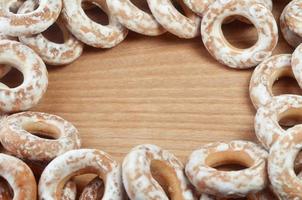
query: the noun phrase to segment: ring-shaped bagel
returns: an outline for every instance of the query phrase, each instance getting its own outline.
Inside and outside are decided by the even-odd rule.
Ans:
[[[122,167],[124,187],[130,199],[134,200],[147,199],[159,199],[164,200],[173,199],[194,200],[195,198],[183,171],[185,166],[171,153],[158,147],[158,146],[146,144],[147,145],[139,145],[131,150],[124,159]]]
[[[268,159],[268,172],[271,184],[275,192],[281,200],[296,199],[302,199],[302,194],[301,192],[302,188],[302,181],[300,177],[298,177],[294,170],[295,161],[297,156],[302,148],[302,125],[298,125],[294,127],[287,130],[286,133],[279,137],[279,138],[271,147]]]
[[[181,38],[193,38],[200,34],[200,17],[198,16],[194,13],[184,4],[182,0],[177,0],[177,1],[184,11],[184,13],[187,15],[185,16],[178,11],[174,6],[171,0],[147,0],[150,9],[152,13],[155,18],[166,30],[175,35]]]
[[[253,0],[220,0],[214,2],[206,12],[202,19],[201,30],[202,39],[205,46],[213,57],[221,63],[232,68],[243,69],[254,67],[260,63],[268,57],[272,55],[272,52],[276,46],[278,41],[278,28],[274,17],[269,9]],[[256,27],[258,34],[258,40],[252,47],[244,49],[240,49],[230,44],[225,38],[221,29],[221,25],[225,19],[232,16],[242,16],[248,19]]]
[[[62,32],[64,37],[64,43],[61,44],[53,42],[49,40],[41,34],[26,36],[20,36],[19,38],[20,42],[24,43],[35,51],[42,58],[45,63],[52,65],[62,65],[69,64],[74,61],[81,56],[83,49],[83,44],[74,37],[68,30],[65,26],[60,16],[56,22]],[[28,0],[19,8],[18,13],[26,13],[30,12],[34,9],[36,4],[36,0]]]
[[[6,35],[15,36],[27,35],[31,35],[40,33],[44,31],[54,23],[57,19],[61,11],[62,7],[62,0],[38,0],[39,4],[38,8],[33,11],[29,13],[23,14],[14,13],[10,11],[10,6],[14,3],[19,0],[5,0],[0,2],[0,32]]]
[[[23,83],[15,88],[9,88],[1,83],[0,90],[0,111],[5,112],[14,112],[26,110],[33,107],[39,102],[43,95],[46,91],[48,84],[48,73],[45,65],[41,58],[30,48],[18,42],[13,41],[9,40],[0,40],[0,62],[7,65],[16,67],[23,75]]]
[[[250,82],[249,91],[251,100],[255,108],[257,109],[260,107],[265,105],[271,101],[273,97],[273,86],[276,80],[277,80],[281,77],[293,77],[291,62],[292,57],[291,54],[281,54],[279,55],[275,55],[266,59],[262,63],[257,66],[252,75]]]
[[[288,44],[295,48],[296,47],[300,44],[302,43],[302,37],[297,34],[291,30],[290,29],[285,20],[285,13],[287,12],[288,6],[286,6],[282,13],[280,17],[280,27],[282,34],[284,38]]]
[[[281,119],[290,116],[299,116],[302,109],[302,97],[297,95],[279,95],[281,96],[276,96],[272,98],[271,102],[270,102],[264,106],[260,107],[257,111],[255,118],[255,132],[257,137],[259,141],[266,149],[270,149],[271,146],[277,141],[280,136],[285,134],[287,132],[280,126],[279,121]]]
[[[46,199],[49,200],[56,200],[60,198],[62,193],[63,187],[67,181],[71,178],[75,176],[86,174],[95,173],[103,180],[105,187],[103,199],[123,200],[123,191],[121,171],[120,165],[115,161],[107,154],[99,150],[87,149],[71,150],[51,161],[45,169],[42,174],[39,183],[39,199],[42,200]]]
[[[128,33],[128,30],[119,23],[115,16],[112,15],[108,9],[107,5],[106,0],[62,0],[63,4],[62,16],[65,22],[67,27],[72,34],[78,39],[84,43],[91,46],[99,48],[110,48],[115,46],[124,40]],[[82,2],[90,2],[102,9],[108,16],[109,21],[109,25],[102,25],[95,22],[88,17],[85,13],[82,7]]]
[[[292,0],[286,7],[286,11],[284,15],[285,21],[285,22],[288,26],[290,30],[302,37],[302,14],[301,10],[302,6],[302,1],[298,0]]]
[[[234,141],[227,143],[219,142],[206,145],[192,153],[189,157],[185,170],[187,177],[199,192],[205,193],[221,197],[243,197],[250,193],[255,193],[264,189],[267,185],[266,159],[268,154],[262,147],[251,142],[245,141]],[[227,171],[217,170],[216,167],[225,164],[239,164],[248,168],[237,171]]]
[[[37,112],[24,112],[11,115],[3,119],[2,120],[2,127],[0,131],[0,139],[3,146],[10,153],[21,158],[37,161],[49,161],[67,151],[80,148],[81,144],[77,129],[69,122],[55,115]],[[32,134],[31,132],[43,134],[55,139],[45,139]]]

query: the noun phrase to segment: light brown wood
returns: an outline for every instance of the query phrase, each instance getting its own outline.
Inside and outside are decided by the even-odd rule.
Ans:
[[[136,34],[131,32],[125,41],[113,49],[105,50],[85,47],[85,52],[79,60],[69,66],[59,67],[49,67],[49,88],[41,103],[32,110],[51,113],[61,116],[71,122],[79,129],[83,143],[83,148],[96,148],[107,152],[120,162],[132,147],[140,144],[149,143],[155,144],[172,152],[184,161],[191,152],[205,143],[219,141],[228,141],[236,139],[255,140],[253,123],[255,111],[250,101],[248,87],[251,74],[253,70],[234,70],[220,64],[208,54],[200,38],[189,40],[180,39],[170,34],[166,34],[159,37],[148,37]],[[231,42],[245,45],[256,39],[255,33],[251,26],[235,23],[224,26],[225,33]],[[299,93],[300,91],[295,81],[284,81],[276,85],[275,93]],[[294,50],[289,47],[280,34],[280,41],[274,54],[285,53],[290,53]],[[279,15],[286,2],[281,1],[274,4],[276,18],[279,22]]]

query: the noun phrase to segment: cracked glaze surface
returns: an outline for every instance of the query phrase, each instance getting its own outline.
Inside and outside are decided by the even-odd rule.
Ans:
[[[60,16],[56,22],[59,27],[62,31],[64,36],[64,43],[60,44],[51,41],[46,38],[41,34],[29,36],[19,36],[19,40],[34,50],[47,64],[56,65],[63,65],[68,64],[74,61],[81,56],[83,49],[83,44],[79,41],[71,34],[69,32],[62,21]],[[36,4],[36,0],[27,0],[20,8],[17,13],[28,13],[34,10]]]
[[[7,40],[0,40],[0,61],[1,63],[16,67],[23,75],[24,79],[22,84],[14,88],[9,88],[3,84],[0,85],[0,111],[5,112],[15,112],[29,109],[36,105],[40,100],[46,91],[48,84],[48,73],[45,65],[42,60],[33,50],[26,46],[18,42]]]
[[[213,3],[218,0],[183,0],[186,5],[194,12],[200,16],[203,16],[204,13],[209,7]],[[265,6],[270,10],[272,10],[273,6],[272,0],[257,0],[257,3],[263,4]]]
[[[0,175],[8,182],[12,189],[14,194],[13,200],[35,200],[37,195],[36,191],[37,189],[36,182],[33,174],[29,167],[22,161],[14,157],[0,153]]]
[[[206,12],[202,20],[201,27],[202,40],[211,55],[221,63],[232,68],[244,69],[253,67],[260,63],[267,58],[272,55],[272,52],[276,46],[278,41],[278,29],[277,24],[270,10],[253,0],[244,0],[240,1],[234,0],[219,0],[214,2]],[[251,21],[257,29],[258,35],[258,41],[252,47],[245,49],[240,49],[233,46],[226,40],[221,29],[221,25],[227,17],[237,15],[245,17]]]
[[[295,114],[295,112],[299,112],[298,110],[302,109],[302,97],[297,95],[281,95],[279,96],[273,97],[271,102],[264,106],[258,109],[255,118],[255,132],[257,137],[260,142],[266,149],[270,149],[270,148],[278,139],[282,135],[286,133],[284,129],[279,125],[279,121],[283,116],[287,116],[283,113],[289,112],[291,114]]]
[[[287,24],[290,30],[299,35],[302,36],[302,11],[301,13],[302,5],[302,1],[300,0],[293,0],[287,5],[286,10],[285,16],[284,16],[286,24]]]
[[[107,0],[108,7],[112,15],[114,15],[118,20],[121,23],[126,27],[131,30],[138,33],[151,36],[155,36],[160,35],[166,32],[166,31],[156,20],[153,16],[153,15],[141,10],[137,7],[129,0]]]
[[[295,50],[293,53],[292,58],[292,69],[294,76],[296,79],[300,87],[302,88],[302,45],[300,44]]]
[[[294,170],[294,166],[295,160],[298,154],[302,148],[302,126],[299,125],[287,130],[285,134],[279,137],[279,138],[274,144],[271,148],[268,160],[268,171],[270,180],[274,190],[281,200],[290,200],[302,199],[302,192],[301,194],[302,187],[302,183],[301,178],[297,176]]]
[[[198,191],[204,193],[225,197],[241,197],[245,196],[249,193],[254,193],[263,190],[267,185],[266,162],[267,152],[259,146],[251,142],[245,141],[233,141],[229,143],[218,142],[206,145],[192,153],[189,157],[185,170],[188,178]],[[246,169],[235,171],[221,171],[216,169],[208,164],[208,159],[216,159],[215,155],[219,155],[216,153],[222,153],[216,164],[221,164],[237,162],[247,166],[245,159],[248,158],[250,163],[248,165]],[[232,153],[231,156],[227,154]]]
[[[63,0],[63,5],[62,16],[67,27],[72,34],[78,39],[88,45],[99,48],[110,48],[115,46],[124,40],[128,34],[128,30],[119,23],[115,16],[111,15],[107,7],[106,0]],[[85,13],[82,7],[82,2],[91,2],[99,7],[108,15],[109,23],[108,25],[102,25],[95,22],[88,17]]]
[[[123,162],[122,168],[123,174],[123,180],[124,186],[128,195],[130,199],[134,200],[149,199],[154,199],[169,200],[164,190],[158,182],[152,177],[151,168],[151,164],[153,160],[162,161],[174,172],[168,171],[172,173],[167,175],[175,176],[178,182],[173,184],[179,184],[181,193],[176,196],[180,199],[189,200],[194,200],[195,198],[192,192],[190,185],[183,172],[184,168],[183,164],[172,154],[165,150],[163,150],[158,147],[154,145],[140,145],[134,148],[128,153]]]
[[[105,188],[104,195],[102,200],[119,200],[123,199],[123,190],[121,173],[121,169],[119,164],[115,161],[107,154],[99,150],[89,149],[82,149],[78,150],[73,150],[66,153],[56,158],[46,167],[41,176],[39,183],[39,200],[54,200],[58,199],[61,195],[62,191],[62,187],[71,177],[80,175],[85,174],[94,173],[98,175],[104,182]]]
[[[256,109],[269,103],[272,99],[274,95],[272,89],[275,81],[284,76],[288,76],[293,77],[292,69],[291,64],[291,58],[292,58],[291,54],[279,54],[281,55],[276,55],[269,58],[264,61],[256,67],[252,75],[250,82],[249,91],[251,100],[253,104]]]
[[[37,112],[24,112],[11,115],[2,119],[2,127],[0,131],[0,137],[3,147],[9,152],[21,158],[39,161],[48,161],[70,150],[80,148],[81,144],[77,129],[69,122],[57,116],[49,114]],[[46,139],[36,136],[29,132],[30,131],[34,132],[37,131],[54,137],[56,139]],[[25,130],[29,128],[29,131]]]
[[[177,1],[184,11],[186,15],[187,16],[185,16],[178,11],[174,6],[171,1],[172,0],[147,0],[150,9],[152,13],[155,18],[166,30],[175,35],[181,38],[193,38],[199,35],[200,33],[200,19],[201,18],[196,15],[184,4],[182,0],[177,0]]]
[[[2,0],[0,3],[0,32],[6,35],[14,36],[29,35],[36,34],[40,33],[44,31],[54,23],[57,19],[60,13],[62,8],[62,4],[61,0],[39,0],[39,5],[37,9],[32,12],[25,14],[15,14],[9,10],[10,6],[18,0]]]
[[[302,37],[297,34],[291,30],[290,29],[288,25],[285,20],[285,14],[287,11],[289,7],[289,5],[287,5],[284,9],[280,17],[280,27],[282,34],[284,38],[287,42],[287,43],[293,47],[297,47],[298,45],[302,43]]]

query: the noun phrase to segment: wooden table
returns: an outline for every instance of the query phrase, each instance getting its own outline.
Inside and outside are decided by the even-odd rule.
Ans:
[[[84,148],[96,148],[107,152],[120,162],[131,148],[137,145],[147,143],[155,144],[172,152],[184,161],[189,154],[203,144],[218,141],[228,141],[236,139],[255,140],[253,123],[255,111],[250,101],[248,88],[251,74],[253,70],[234,70],[220,64],[209,55],[204,46],[200,37],[190,40],[180,39],[170,34],[166,34],[159,37],[147,37],[131,32],[125,41],[113,49],[105,50],[85,47],[85,52],[81,58],[71,65],[62,67],[49,67],[49,88],[41,103],[32,110],[51,113],[61,116],[71,122],[79,129]],[[240,46],[250,44],[256,37],[252,26],[235,23],[224,26],[225,34],[231,43],[239,44]],[[286,80],[279,82],[275,88],[275,93],[301,93],[295,81]],[[280,34],[280,41],[274,54],[289,53],[293,51],[286,43]],[[280,12],[286,3],[282,1],[274,4],[275,17],[279,19]],[[235,27],[239,25],[243,28],[239,31]]]

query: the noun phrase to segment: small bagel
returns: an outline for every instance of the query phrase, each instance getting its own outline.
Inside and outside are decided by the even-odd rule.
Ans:
[[[104,191],[104,184],[102,180],[100,178],[96,177],[86,185],[82,192],[80,197],[79,200],[97,200],[102,199]]]
[[[0,3],[0,32],[6,35],[15,36],[27,35],[31,35],[40,33],[44,31],[54,23],[57,19],[60,13],[62,8],[62,4],[61,0],[39,0],[39,7],[32,12],[25,14],[16,14],[10,11],[10,7],[19,0],[7,0]]]
[[[268,171],[270,180],[272,185],[275,192],[281,200],[296,199],[302,199],[302,194],[301,192],[302,188],[302,183],[301,178],[297,176],[294,170],[294,164],[297,156],[302,148],[301,144],[302,140],[302,126],[299,125],[287,130],[285,134],[279,137],[279,138],[271,147],[268,159]]]
[[[10,153],[21,158],[37,161],[48,161],[70,150],[79,148],[81,144],[77,129],[70,123],[60,117],[46,113],[34,112],[25,112],[21,113],[17,113],[7,117],[2,120],[2,128],[0,131],[0,139],[3,146]],[[32,134],[29,132],[41,132],[45,135],[56,139],[45,139]]]
[[[49,200],[56,200],[60,198],[62,193],[63,187],[68,180],[73,177],[84,174],[94,173],[98,175],[104,182],[105,188],[103,199],[123,200],[123,190],[120,165],[115,161],[107,154],[99,150],[87,149],[81,149],[79,150],[73,150],[66,153],[56,158],[52,161],[48,165],[43,172],[39,182],[39,199],[42,200],[46,199]]]
[[[185,39],[193,38],[199,35],[200,33],[200,19],[201,18],[196,15],[184,4],[182,0],[177,0],[177,1],[184,11],[184,13],[188,16],[185,16],[178,11],[174,6],[171,0],[147,0],[150,9],[152,13],[155,18],[166,30],[175,35],[181,38],[187,38]]]
[[[2,154],[0,154],[0,176],[4,178],[8,183],[12,189],[13,191],[13,199],[16,200],[35,200],[37,195],[37,187],[35,179],[33,174],[29,167],[22,161],[14,157],[8,155]]]
[[[46,90],[48,85],[48,73],[45,65],[39,56],[32,50],[28,47],[18,42],[7,40],[0,40],[0,62],[7,65],[16,67],[23,75],[24,79],[22,84],[15,88],[10,88],[6,87],[1,84],[0,89],[0,111],[5,112],[15,112],[19,111],[26,110],[34,106],[39,102]]]
[[[225,1],[215,1],[204,14],[201,25],[202,40],[208,50],[213,57],[221,63],[232,68],[243,69],[253,67],[260,63],[271,55],[278,42],[278,28],[274,17],[269,9],[253,0],[229,0]],[[258,32],[258,41],[252,47],[245,49],[239,49],[230,44],[225,38],[221,29],[221,25],[225,19],[232,16],[241,16],[245,17],[253,23]]]
[[[233,141],[229,143],[218,142],[206,145],[191,154],[187,163],[185,171],[189,180],[199,192],[205,193],[221,197],[243,197],[250,193],[255,193],[264,189],[267,185],[266,162],[267,152],[259,146],[251,142],[245,141]],[[214,168],[224,164],[240,164],[247,167],[246,169],[235,171],[221,171]]]
[[[295,50],[293,54],[292,55],[292,60],[291,65],[292,63],[292,69],[294,76],[298,83],[301,88],[302,88],[302,44],[300,44]]]
[[[186,5],[194,12],[200,16],[203,16],[204,12],[206,12],[206,11],[212,3],[213,3],[217,0],[183,0]],[[268,8],[270,10],[272,10],[273,6],[273,4],[272,0],[257,0],[258,3],[262,4]]]
[[[181,162],[172,154],[154,145],[150,145],[140,145],[134,148],[128,153],[123,162],[122,168],[123,174],[123,183],[129,198],[133,200],[148,199],[159,199],[163,200],[174,199],[193,200],[195,198],[183,171],[184,168]],[[168,193],[170,198],[166,197]],[[157,181],[161,183],[160,185]]]
[[[70,64],[81,56],[83,49],[83,44],[70,34],[60,17],[56,22],[59,27],[62,31],[64,36],[64,43],[60,44],[51,41],[46,38],[41,34],[28,36],[20,36],[19,38],[20,42],[24,43],[35,51],[42,58],[45,63],[52,65],[63,65]],[[37,0],[27,0],[20,8],[17,12],[21,14],[27,13],[33,11],[37,3]]]
[[[270,102],[264,106],[260,107],[257,111],[255,118],[255,132],[257,137],[260,142],[266,149],[270,149],[271,146],[277,141],[280,136],[285,134],[285,130],[279,125],[279,120],[285,117],[290,116],[299,116],[302,108],[302,97],[297,95],[281,95],[272,98],[271,102]]]
[[[293,0],[287,5],[284,19],[285,17],[285,22],[288,26],[290,30],[302,37],[302,18],[301,20],[302,14],[301,15],[302,2],[299,0]]]
[[[293,47],[297,47],[298,45],[302,43],[302,37],[297,34],[289,29],[288,25],[286,24],[285,17],[285,13],[287,12],[288,6],[286,6],[286,7],[283,11],[280,17],[280,28],[283,36],[287,43]]]
[[[260,107],[265,105],[271,101],[274,95],[273,94],[272,88],[276,80],[277,80],[281,77],[289,76],[287,77],[293,77],[293,74],[291,65],[291,61],[292,57],[291,54],[279,54],[281,55],[276,55],[268,58],[258,65],[254,71],[251,78],[249,89],[250,97],[253,104],[256,109]]]
[[[111,1],[107,1],[108,7],[112,15],[114,15],[119,21],[122,24],[129,29],[135,32],[145,35],[153,36],[157,36],[162,34],[166,32],[166,31],[156,20],[152,15],[144,11],[143,11],[137,7],[129,0],[109,0]]]
[[[108,16],[109,20],[109,24],[105,26],[97,23],[91,20],[85,13],[82,7],[82,3],[89,0],[62,0],[63,4],[62,16],[65,22],[67,27],[72,34],[78,39],[84,43],[91,46],[101,48],[110,48],[115,46],[124,40],[128,34],[128,30],[120,24],[116,18],[112,15],[110,13],[107,7],[107,4],[105,0],[90,0],[89,1],[103,10]]]

